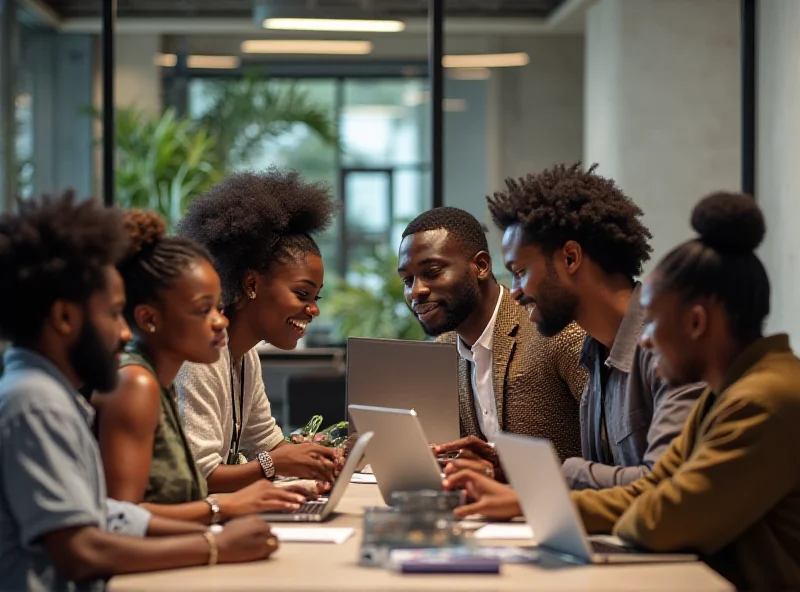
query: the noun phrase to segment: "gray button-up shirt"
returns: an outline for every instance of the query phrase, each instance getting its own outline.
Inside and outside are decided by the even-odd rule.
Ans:
[[[696,402],[706,385],[696,383],[676,388],[670,387],[656,375],[654,353],[637,345],[643,324],[643,313],[639,300],[640,284],[637,285],[610,352],[599,342],[590,336],[585,340],[580,363],[590,373],[580,406],[582,458],[568,458],[563,465],[563,474],[572,489],[599,489],[628,484],[646,475],[671,442],[681,431]]]
[[[53,590],[103,590],[103,580],[70,582],[57,572],[42,542],[42,535],[74,526],[92,526],[131,535],[144,536],[150,517],[149,512],[135,505],[107,499],[104,474],[98,447],[89,426],[94,417],[91,407],[49,360],[31,351],[13,348],[4,355],[5,372],[0,381],[0,590]]]

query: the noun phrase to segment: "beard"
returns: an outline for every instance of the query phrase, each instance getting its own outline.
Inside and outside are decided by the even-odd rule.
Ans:
[[[541,319],[536,324],[541,335],[548,338],[556,336],[575,320],[576,313],[578,306],[578,297],[570,290],[562,286],[556,276],[554,269],[550,269],[547,277],[540,288],[536,303]]]
[[[428,336],[435,337],[455,330],[466,321],[469,317],[478,307],[480,303],[480,297],[478,288],[473,281],[468,272],[457,295],[446,304],[441,306],[444,313],[444,319],[437,325],[427,324],[421,321],[420,324],[423,330]]]
[[[68,353],[69,360],[84,385],[81,392],[89,393],[96,391],[104,393],[110,392],[116,387],[118,375],[118,362],[116,355],[120,348],[114,351],[109,349],[89,319],[86,318],[76,341],[71,347]]]

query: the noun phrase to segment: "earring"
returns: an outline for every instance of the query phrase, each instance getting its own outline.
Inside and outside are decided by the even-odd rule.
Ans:
[[[248,294],[248,296],[250,300],[254,300],[256,298],[256,294],[255,291],[250,291]]]
[[[148,329],[150,333],[155,333],[156,331],[156,327],[153,323],[149,324]]]

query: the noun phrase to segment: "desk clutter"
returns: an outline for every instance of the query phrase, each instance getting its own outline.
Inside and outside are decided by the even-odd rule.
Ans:
[[[453,515],[453,510],[464,502],[464,491],[444,491],[423,490],[419,491],[400,491],[392,493],[390,507],[365,507],[363,519],[363,536],[359,552],[359,565],[382,568],[403,573],[474,573],[497,574],[503,562],[527,562],[536,560],[535,552],[515,548],[504,549],[480,547],[466,536],[466,531]]]

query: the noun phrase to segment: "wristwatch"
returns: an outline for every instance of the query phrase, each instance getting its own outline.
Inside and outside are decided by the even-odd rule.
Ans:
[[[273,460],[271,456],[268,452],[263,451],[258,453],[257,457],[261,467],[264,474],[267,479],[272,479],[275,475],[276,471]]]
[[[207,496],[205,502],[209,505],[211,512],[211,520],[210,522],[212,525],[217,524],[221,521],[221,512],[220,507],[216,499],[212,496]]]

